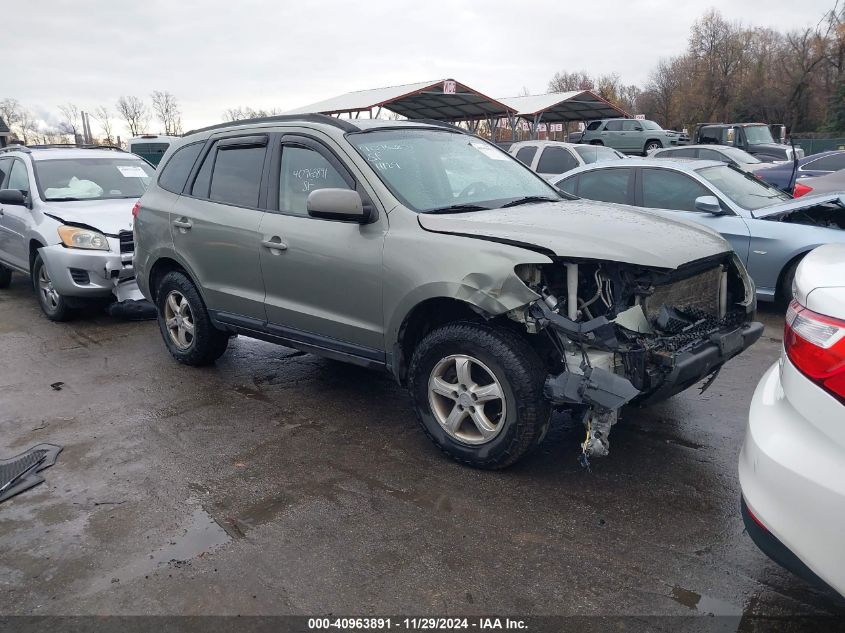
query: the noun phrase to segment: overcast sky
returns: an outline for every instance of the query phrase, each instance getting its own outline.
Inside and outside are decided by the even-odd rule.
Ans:
[[[182,106],[184,129],[220,122],[223,110],[233,106],[290,109],[352,90],[452,77],[493,97],[516,96],[525,86],[533,94],[543,93],[554,72],[584,70],[591,74],[618,73],[626,83],[643,84],[658,59],[678,54],[685,48],[692,22],[712,5],[730,19],[784,30],[815,25],[835,0],[713,0],[698,3],[685,0],[606,0],[602,3],[471,1],[434,2],[303,0],[298,2],[247,0],[29,0],[3,3],[3,76],[0,98],[14,97],[44,118],[61,103],[72,102],[89,111],[104,103],[113,108],[118,96],[132,94],[148,99],[153,89],[173,92]]]

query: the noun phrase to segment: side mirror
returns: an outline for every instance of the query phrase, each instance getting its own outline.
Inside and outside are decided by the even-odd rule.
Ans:
[[[639,126],[635,126],[637,127],[634,127],[634,131],[643,131],[643,128]]]
[[[26,205],[26,198],[25,194],[18,190],[14,189],[2,189],[0,192],[0,204],[24,206]]]
[[[724,215],[725,213],[720,204],[718,199],[714,196],[700,196],[695,199],[694,205],[696,210],[717,215]]]
[[[312,191],[308,196],[306,202],[306,207],[309,215],[313,217],[342,221],[349,221],[363,223],[370,221],[371,214],[364,207],[363,201],[359,193],[353,190],[337,188],[325,188]]]

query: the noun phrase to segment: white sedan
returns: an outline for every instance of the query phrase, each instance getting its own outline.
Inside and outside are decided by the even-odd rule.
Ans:
[[[752,399],[746,436],[739,463],[743,518],[749,535],[766,554],[788,569],[812,581],[820,581],[845,596],[845,541],[842,536],[845,523],[845,244],[832,244],[819,247],[806,256],[797,270],[793,287],[794,297],[787,312],[784,336],[784,351],[780,359],[762,378]]]

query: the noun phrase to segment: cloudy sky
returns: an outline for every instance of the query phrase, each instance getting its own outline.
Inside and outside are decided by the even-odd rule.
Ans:
[[[618,73],[626,83],[643,84],[656,61],[683,51],[692,22],[712,5],[730,19],[784,30],[815,25],[823,14],[834,6],[834,0],[606,0],[600,3],[475,1],[465,0],[414,2],[367,0],[363,2],[227,0],[30,0],[4,3],[3,76],[0,98],[14,97],[46,120],[60,103],[72,102],[89,111],[102,104],[113,106],[118,96],[132,94],[147,99],[153,89],[173,92],[181,104],[185,129],[216,123],[226,108],[236,106],[289,109],[353,90],[451,77],[494,97],[515,96],[525,87],[534,94],[545,92],[547,82],[558,70],[584,70],[591,74]]]

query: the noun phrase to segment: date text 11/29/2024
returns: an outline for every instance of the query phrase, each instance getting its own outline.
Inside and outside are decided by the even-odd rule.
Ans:
[[[423,617],[401,618],[377,617],[338,617],[334,618],[308,618],[308,630],[421,630],[434,631],[457,630],[528,630],[528,624],[521,619],[490,617],[460,618]]]

